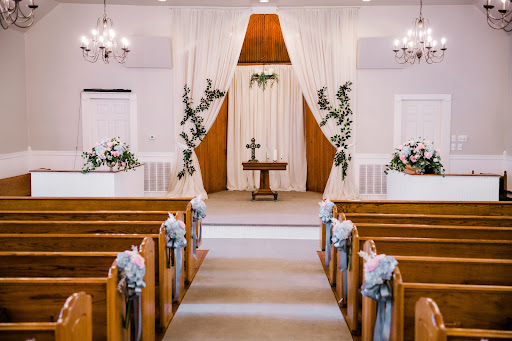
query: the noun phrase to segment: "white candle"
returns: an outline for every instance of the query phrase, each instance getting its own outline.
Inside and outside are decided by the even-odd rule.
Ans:
[[[277,150],[274,150],[273,159],[275,161],[277,161],[277,157],[278,153],[277,155]]]

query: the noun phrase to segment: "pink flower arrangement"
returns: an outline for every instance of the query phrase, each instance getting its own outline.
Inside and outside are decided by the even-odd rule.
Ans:
[[[178,222],[180,226],[180,229],[181,227],[184,231],[186,228],[186,226],[184,222],[180,220],[178,220]]]
[[[389,170],[394,170],[399,172],[403,172],[409,166],[413,168],[417,173],[424,174],[437,174],[442,175],[444,172],[443,165],[441,164],[440,151],[434,148],[434,145],[431,141],[422,139],[410,140],[404,143],[394,150],[391,161],[386,166],[385,172],[387,175]]]
[[[410,157],[410,161],[414,163],[415,161],[416,163],[417,159],[415,155],[414,155]]]
[[[430,159],[431,158],[433,154],[429,152],[425,152],[424,154],[425,158]]]
[[[364,266],[364,270],[367,271],[373,271],[379,264],[380,260],[386,256],[385,254],[381,254],[367,260]]]

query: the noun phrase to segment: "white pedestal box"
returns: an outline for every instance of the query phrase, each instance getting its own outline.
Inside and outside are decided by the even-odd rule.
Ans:
[[[411,175],[391,170],[387,176],[387,200],[439,201],[499,201],[499,175],[445,175],[444,177],[440,175]]]
[[[34,197],[144,197],[144,166],[139,166],[134,169],[126,171],[92,171],[84,175],[79,171],[38,170],[30,171],[31,175],[31,195]]]

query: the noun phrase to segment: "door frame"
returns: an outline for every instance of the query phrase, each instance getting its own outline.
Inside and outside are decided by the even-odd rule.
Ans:
[[[404,142],[401,137],[402,127],[402,113],[403,102],[408,101],[441,101],[441,115],[440,119],[441,127],[441,142],[436,146],[441,152],[441,157],[444,168],[448,171],[449,166],[451,123],[452,101],[452,94],[395,94],[394,117],[394,133],[393,142],[395,148]]]
[[[93,145],[97,141],[93,141],[93,136],[92,107],[91,102],[95,99],[110,99],[125,100],[129,101],[129,105],[130,141],[129,145],[132,152],[138,152],[137,117],[137,99],[136,94],[124,92],[85,92],[81,92],[81,113],[82,135],[82,147],[83,151],[89,150]]]

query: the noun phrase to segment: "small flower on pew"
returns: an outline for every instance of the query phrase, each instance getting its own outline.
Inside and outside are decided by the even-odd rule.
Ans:
[[[172,247],[176,248],[187,247],[187,242],[185,236],[186,231],[185,230],[185,226],[184,222],[177,220],[173,214],[169,213],[169,217],[164,223],[166,230],[166,235],[168,240],[167,247],[172,248]]]
[[[193,211],[194,217],[196,220],[203,219],[206,217],[206,212],[205,214],[206,208],[206,204],[202,200],[201,195],[199,195],[191,200],[192,209]]]
[[[351,234],[354,227],[354,224],[349,220],[345,220],[341,222],[337,219],[336,218],[332,218],[333,234],[331,238],[331,239],[334,244],[336,248],[340,247],[340,243],[348,239]]]
[[[372,252],[369,254],[361,250],[358,255],[366,260],[364,267],[364,276],[365,282],[361,288],[361,292],[363,296],[370,297],[375,300],[378,300],[379,290],[379,286],[390,280],[395,268],[398,263],[394,257],[383,254],[377,255]]]
[[[320,208],[320,212],[319,217],[322,221],[324,225],[325,224],[330,223],[333,216],[333,209],[335,205],[335,204],[328,199],[324,200],[326,201],[319,202]]]
[[[127,288],[132,289],[137,294],[141,293],[142,289],[146,286],[144,279],[145,271],[146,271],[144,259],[139,253],[136,246],[132,246],[132,251],[127,250],[118,254],[117,256],[116,263],[119,269],[119,278],[118,290],[122,293],[122,286],[126,283]]]

